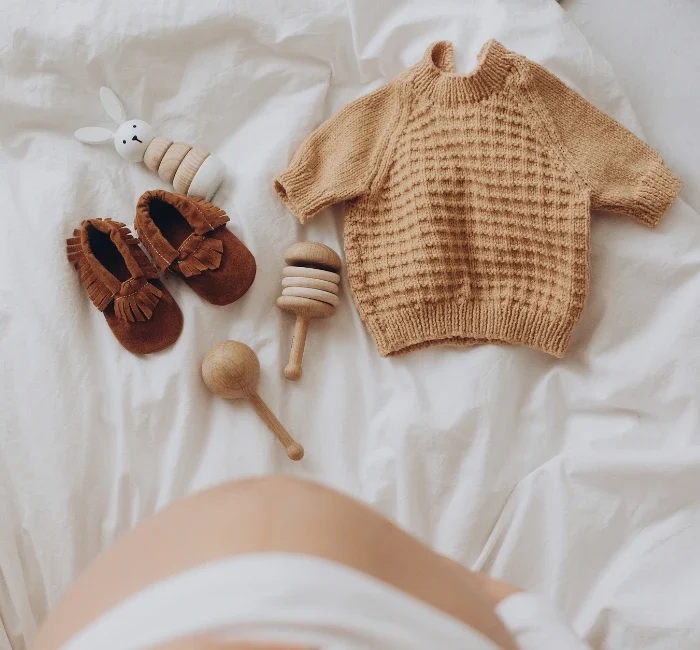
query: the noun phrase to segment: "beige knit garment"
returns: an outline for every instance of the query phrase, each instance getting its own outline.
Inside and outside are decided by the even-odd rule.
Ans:
[[[454,74],[452,43],[442,41],[431,45],[423,60],[386,85],[348,105],[309,136],[294,157],[289,168],[276,179],[274,188],[302,223],[330,204],[346,201],[344,243],[349,280],[356,304],[382,355],[392,355],[435,344],[475,344],[501,342],[527,345],[563,357],[586,300],[589,283],[590,209],[610,210],[632,216],[648,226],[655,226],[680,189],[680,182],[652,149],[538,65],[491,40],[482,48],[476,69],[469,75]]]

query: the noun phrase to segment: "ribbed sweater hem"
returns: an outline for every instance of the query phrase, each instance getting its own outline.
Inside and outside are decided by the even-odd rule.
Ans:
[[[366,314],[365,320],[382,356],[395,356],[419,349],[439,345],[477,345],[487,343],[506,343],[530,346],[559,358],[563,357],[568,347],[572,331],[577,319],[571,314],[556,314],[515,302],[485,302],[469,301],[461,303],[444,303],[426,304],[416,308],[402,308],[386,312]]]

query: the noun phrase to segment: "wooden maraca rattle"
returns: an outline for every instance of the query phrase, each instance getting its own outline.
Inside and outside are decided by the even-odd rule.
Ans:
[[[246,345],[237,341],[224,341],[215,345],[206,355],[202,363],[202,376],[205,384],[213,393],[228,399],[244,398],[248,400],[260,417],[283,445],[289,458],[296,461],[301,460],[304,455],[304,448],[294,440],[256,392],[260,369],[259,361],[254,351]]]
[[[285,378],[295,381],[301,377],[303,353],[310,319],[330,317],[339,303],[338,295],[339,274],[341,261],[337,253],[323,244],[312,242],[301,242],[290,247],[285,254],[285,262],[289,265],[283,270],[282,294],[277,300],[278,307],[283,310],[293,312],[297,315],[289,362],[284,371]]]

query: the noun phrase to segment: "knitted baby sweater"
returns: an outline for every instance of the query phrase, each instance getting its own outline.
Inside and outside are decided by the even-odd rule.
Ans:
[[[302,223],[330,204],[346,201],[344,243],[349,281],[356,304],[382,355],[392,355],[435,344],[473,344],[503,342],[527,345],[563,357],[586,300],[589,282],[590,209],[609,210],[633,216],[646,225],[655,226],[680,189],[680,183],[651,148],[538,65],[491,40],[481,49],[477,68],[469,75],[454,74],[451,42],[434,43],[420,62],[386,85],[346,106],[309,136],[274,185],[281,198]]]

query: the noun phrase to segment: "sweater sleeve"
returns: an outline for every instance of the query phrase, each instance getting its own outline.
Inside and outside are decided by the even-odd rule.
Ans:
[[[291,212],[303,223],[324,208],[336,203],[357,197],[368,191],[377,171],[388,142],[392,123],[396,120],[398,112],[398,90],[394,84],[389,84],[352,102],[316,129],[302,144],[294,156],[287,170],[281,173],[274,181],[274,188]]]
[[[678,177],[671,172],[657,153],[627,129],[598,109],[541,66],[530,62],[531,84],[545,109],[549,123],[553,125],[556,136],[578,174],[590,191],[592,209],[608,210],[635,217],[644,224],[654,227],[665,213],[680,190],[681,183]]]

